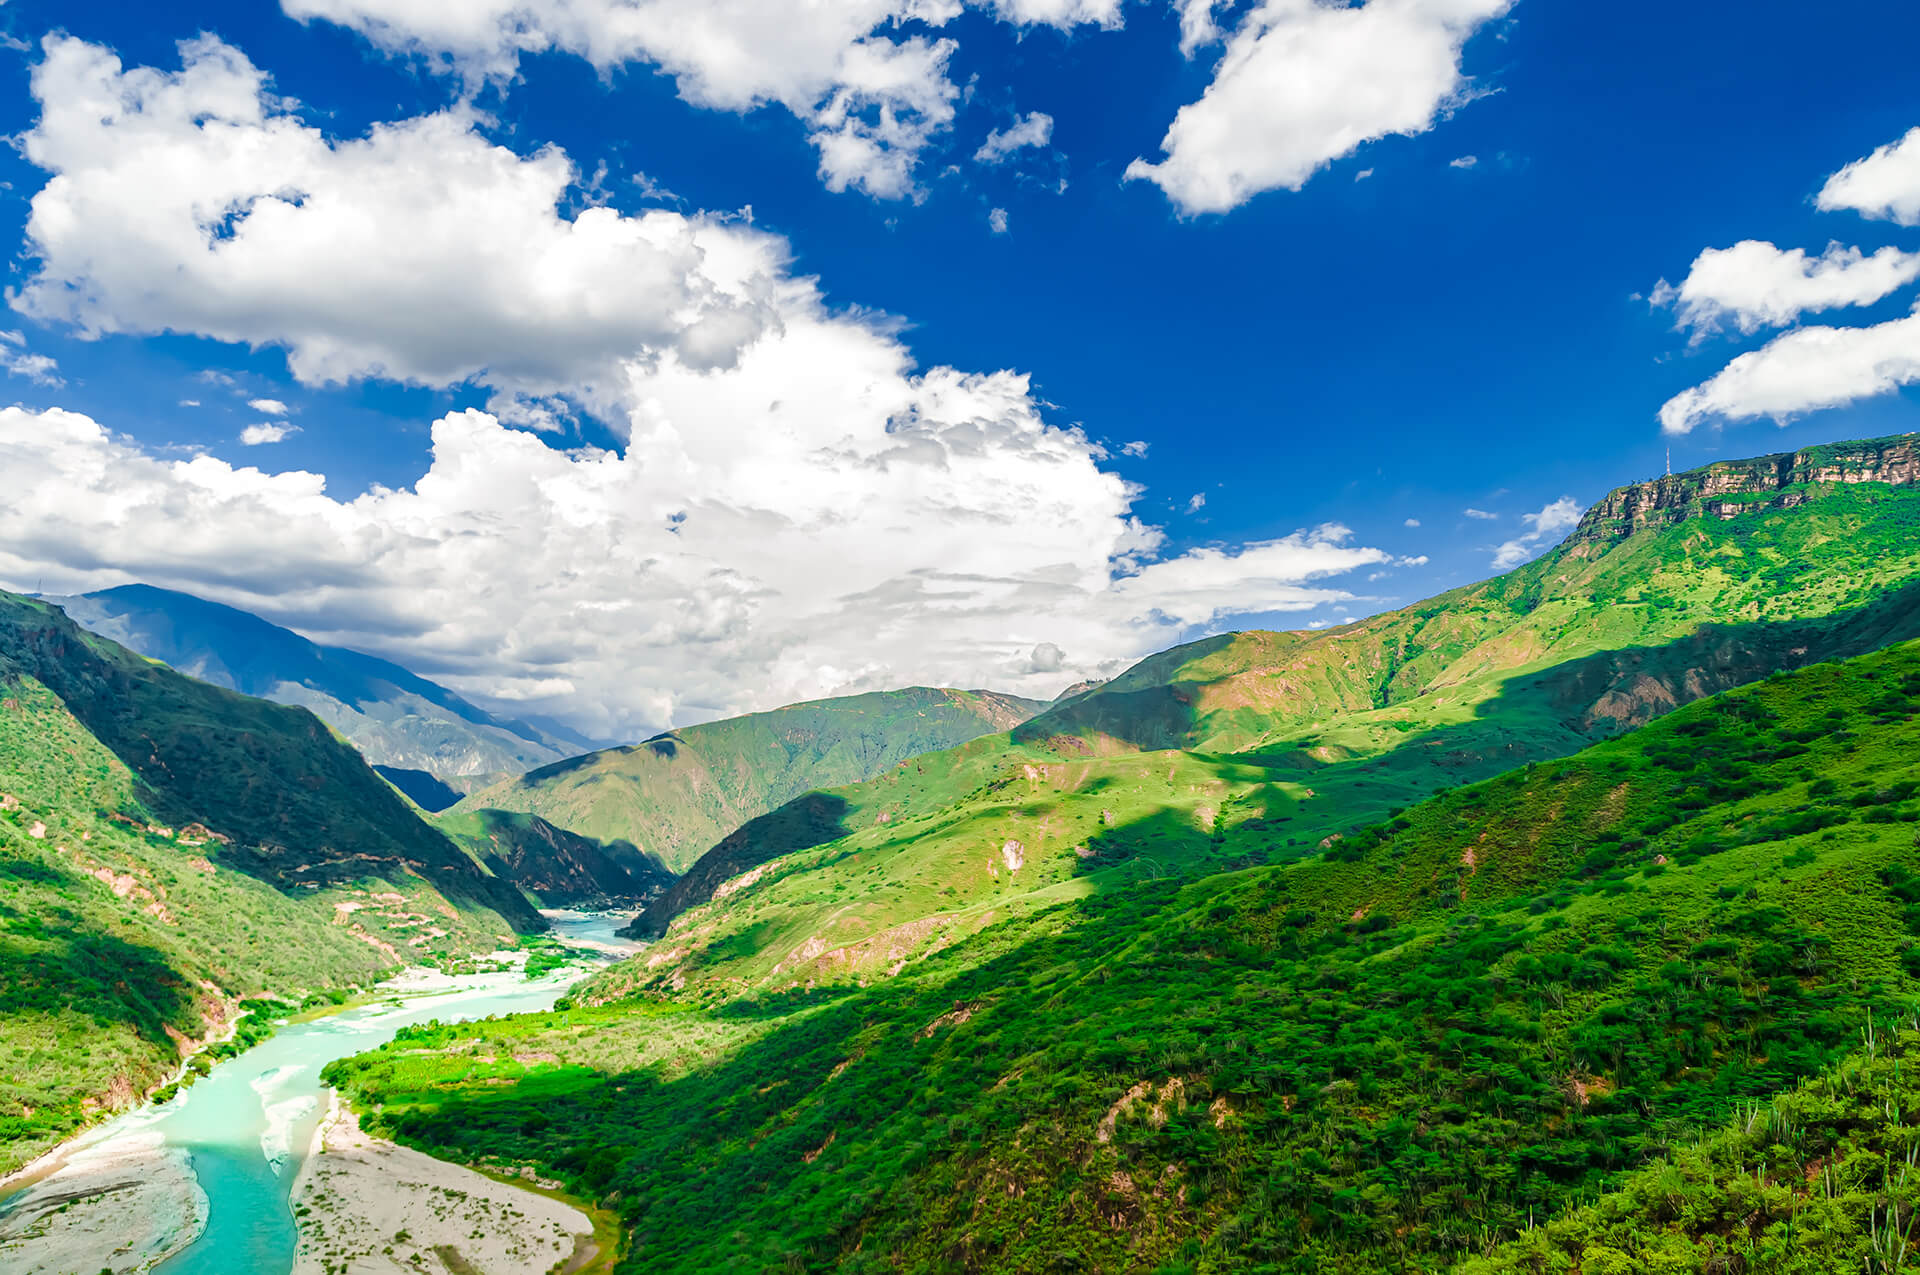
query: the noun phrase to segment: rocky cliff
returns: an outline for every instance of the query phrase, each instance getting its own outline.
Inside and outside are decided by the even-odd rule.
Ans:
[[[1643,530],[1659,528],[1702,516],[1729,519],[1760,509],[1790,507],[1811,498],[1812,488],[1824,484],[1882,483],[1899,486],[1920,484],[1920,433],[1832,444],[1741,460],[1725,461],[1617,489],[1591,507],[1567,542],[1570,548],[1584,544],[1603,546]]]

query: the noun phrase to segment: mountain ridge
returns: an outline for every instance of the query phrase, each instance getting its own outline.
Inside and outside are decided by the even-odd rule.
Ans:
[[[491,808],[537,814],[555,825],[604,842],[627,841],[676,873],[744,823],[809,790],[863,778],[911,757],[1023,721],[1045,705],[998,692],[913,687],[808,701],[664,733],[645,741],[567,758],[470,794],[451,813]]]
[[[447,689],[391,661],[346,648],[317,643],[250,612],[172,590],[137,583],[81,595],[45,598],[86,628],[200,680],[248,695],[307,708],[342,733],[375,764],[426,771],[443,780],[525,769],[562,758],[581,742],[578,736],[562,738],[526,722],[499,718]]]

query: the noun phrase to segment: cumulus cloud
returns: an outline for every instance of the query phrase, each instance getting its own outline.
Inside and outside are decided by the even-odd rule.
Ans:
[[[973,156],[976,162],[991,165],[1001,164],[1022,148],[1045,147],[1050,143],[1054,122],[1053,117],[1037,110],[1019,119],[1010,128],[992,130]]]
[[[246,446],[255,446],[278,443],[283,441],[292,434],[300,432],[298,427],[276,422],[263,422],[246,426],[238,437],[238,441]]]
[[[1122,444],[1121,451],[1123,455],[1136,458],[1145,458],[1149,449],[1149,443],[1142,440],[1136,440]]]
[[[1870,254],[1832,242],[1821,256],[1811,257],[1802,249],[1783,250],[1768,242],[1747,240],[1728,248],[1702,251],[1678,287],[1661,279],[1649,297],[1654,305],[1675,307],[1677,327],[1692,330],[1696,341],[1729,327],[1742,334],[1793,323],[1802,313],[1871,304],[1920,277],[1920,252],[1904,252],[1889,245]]]
[[[1419,519],[1409,517],[1404,522],[1404,526],[1411,528],[1418,528],[1422,525]]]
[[[256,398],[248,401],[248,406],[255,411],[269,416],[285,416],[289,414],[290,409],[287,404],[280,400],[269,398]]]
[[[1299,188],[1323,167],[1377,138],[1424,133],[1473,94],[1461,67],[1462,48],[1475,31],[1510,8],[1513,0],[1375,0],[1356,6],[1311,0],[1264,0],[1250,11],[1227,41],[1212,81],[1199,100],[1179,109],[1161,144],[1164,160],[1134,159],[1126,178],[1153,181],[1184,215],[1229,211],[1262,191]],[[1182,7],[1183,47],[1190,27],[1203,41],[1212,22],[1212,7],[1190,3]]]
[[[1006,234],[1009,228],[1009,220],[1006,209],[996,207],[990,209],[987,220],[991,232],[995,234]]]
[[[482,382],[515,399],[567,392],[598,403],[635,357],[705,368],[729,366],[769,322],[770,295],[786,278],[785,244],[740,224],[653,209],[632,218],[602,207],[565,217],[558,208],[577,176],[565,153],[550,147],[526,158],[487,142],[460,108],[375,128],[363,138],[334,140],[278,107],[260,71],[239,51],[208,36],[182,45],[182,70],[125,69],[109,51],[71,38],[49,37],[31,82],[42,116],[23,138],[27,157],[52,177],[33,198],[26,232],[35,266],[14,298],[14,307],[44,320],[74,323],[84,334],[186,332],[230,342],[284,346],[296,380],[315,385],[374,376],[418,385]]]
[[[1479,160],[1477,155],[1469,154],[1454,158],[1449,163],[1449,167],[1462,170],[1468,170],[1477,167]]]
[[[470,86],[511,81],[522,57],[552,50],[582,57],[604,73],[630,64],[652,65],[673,79],[682,98],[695,106],[737,113],[777,104],[803,121],[820,156],[820,176],[834,190],[859,189],[878,198],[895,199],[917,194],[912,174],[924,149],[950,127],[958,91],[947,70],[955,41],[892,33],[904,22],[943,27],[964,11],[960,0],[631,0],[332,0],[282,0],[283,11],[301,21],[323,20],[356,30],[385,52],[417,59],[434,70],[457,75]],[[1081,24],[1119,26],[1119,0],[975,0],[975,6],[1006,22],[1068,29]]]
[[[1659,417],[1664,433],[1682,435],[1707,422],[1769,418],[1781,424],[1812,411],[1842,406],[1857,400],[1888,393],[1920,381],[1920,309],[1911,315],[1875,325],[1852,328],[1822,326],[1804,327],[1780,335],[1761,348],[1738,356],[1714,377],[1671,398],[1660,408]]]
[[[1483,520],[1495,520],[1500,516],[1496,513],[1473,507],[1469,507],[1462,510],[1465,516],[1472,519]]]
[[[1905,226],[1920,225],[1920,126],[1916,126],[1895,142],[1882,145],[1866,157],[1851,162],[1830,177],[1816,197],[1817,206],[1824,210],[1852,210],[1872,218],[1890,220]]]
[[[27,350],[24,334],[16,330],[0,330],[0,364],[10,376],[21,376],[42,387],[57,388],[65,386],[65,381],[57,373],[58,363],[52,357]]]
[[[1039,422],[1022,377],[936,371],[905,376],[900,348],[884,335],[823,320],[748,355],[717,399],[684,377],[650,385],[659,412],[630,452],[562,451],[477,411],[450,414],[434,424],[432,464],[415,484],[336,500],[318,474],[234,466],[210,456],[164,460],[74,412],[0,409],[0,468],[9,475],[9,500],[0,506],[0,577],[73,592],[137,579],[215,597],[327,639],[402,658],[467,693],[570,717],[585,729],[624,735],[823,694],[906,684],[994,685],[1044,696],[1062,672],[1080,676],[1129,661],[1230,614],[1309,609],[1350,597],[1326,579],[1389,559],[1335,525],[1231,549],[1211,547],[1155,561],[1160,534],[1130,516],[1132,488],[1096,468],[1084,437]],[[1043,669],[1046,646],[1074,655]]]
[[[1196,513],[1206,505],[1207,499],[1205,493],[1196,493],[1189,498],[1186,508],[1189,513]]]
[[[373,378],[439,387],[471,380],[493,391],[488,410],[451,413],[433,425],[430,463],[411,485],[336,499],[318,474],[155,454],[73,412],[0,411],[0,578],[74,592],[138,579],[214,597],[330,640],[396,657],[479,698],[567,717],[594,734],[627,735],[813,696],[914,683],[984,685],[1050,695],[1061,673],[1093,677],[1233,615],[1323,607],[1349,598],[1334,578],[1389,557],[1332,525],[1273,540],[1163,556],[1164,534],[1132,512],[1140,490],[1099,466],[1108,451],[1079,430],[1049,425],[1022,374],[917,367],[893,317],[829,308],[816,280],[792,275],[787,242],[737,220],[666,211],[561,213],[575,172],[558,148],[523,157],[484,142],[460,108],[332,139],[285,112],[241,53],[211,38],[184,45],[181,70],[127,69],[102,48],[53,38],[33,79],[43,109],[24,146],[51,178],[30,209],[31,267],[16,304],[89,333],[175,331],[282,349],[303,383]],[[562,421],[570,403],[588,403],[613,427],[619,450],[565,449],[523,428]],[[1072,655],[1047,674],[1009,672],[1044,642]],[[410,227],[390,243],[366,227]]]
[[[1572,498],[1564,496],[1536,512],[1520,515],[1530,529],[1521,535],[1500,545],[1496,551],[1491,564],[1495,570],[1508,570],[1530,560],[1542,549],[1578,525],[1585,508]]]

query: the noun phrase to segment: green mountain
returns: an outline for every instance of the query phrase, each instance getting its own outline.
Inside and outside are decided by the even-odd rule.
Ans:
[[[660,893],[672,883],[672,875],[625,842],[602,843],[556,827],[536,815],[489,809],[439,815],[430,822],[488,866],[496,874],[538,898],[543,907],[604,907],[641,904]]]
[[[84,627],[199,680],[252,696],[307,708],[352,742],[373,764],[401,771],[425,771],[464,790],[499,771],[517,773],[570,754],[591,741],[491,715],[452,692],[393,663],[344,648],[320,645],[252,614],[185,594],[143,585],[130,585],[78,596],[46,598]]]
[[[749,996],[705,1009],[695,999],[619,999],[482,1025],[426,1028],[330,1071],[381,1128],[437,1154],[548,1173],[620,1210],[633,1238],[625,1270],[1575,1271],[1842,1269],[1912,1215],[1911,1116],[1869,1098],[1910,1088],[1884,1061],[1847,1064],[1873,1014],[1909,1002],[1920,965],[1920,642],[1772,677],[1670,713],[1635,732],[1436,796],[1303,862],[1241,869],[1187,884],[1154,878],[1070,900],[904,963],[894,979]],[[1791,1264],[1790,1220],[1800,1208],[1849,1262]],[[1745,1142],[1662,1170],[1659,1158],[1736,1118]],[[1599,1250],[1636,1226],[1648,1240],[1678,1230],[1705,1244]],[[1740,1261],[1691,1264],[1713,1242]]]
[[[721,840],[635,922],[634,933],[666,938],[644,966],[623,966],[623,977],[656,989],[785,988],[874,977],[1006,918],[1148,876],[1191,876],[1301,856],[1441,789],[1575,751],[1700,697],[1783,670],[1920,635],[1920,437],[1906,436],[1714,465],[1622,489],[1596,505],[1562,546],[1509,574],[1338,629],[1309,633],[1234,633],[1172,649],[1001,734],[899,766],[866,783],[805,797]]]
[[[489,808],[534,813],[562,828],[605,841],[628,841],[675,873],[685,869],[697,856],[744,823],[810,790],[856,782],[903,763],[908,758],[1016,725],[1045,707],[1039,703],[993,692],[913,688],[813,701],[669,732],[637,745],[608,749],[565,760],[472,793],[455,812]]]
[[[183,676],[80,629],[53,606],[0,592],[0,1055],[11,1059],[0,1085],[0,1173],[106,1111],[125,1106],[167,1078],[190,1047],[229,1026],[248,1000],[269,995],[294,999],[371,981],[405,963],[454,962],[516,941],[514,931],[543,925],[523,897],[414,815],[406,803],[309,712],[248,698]]]

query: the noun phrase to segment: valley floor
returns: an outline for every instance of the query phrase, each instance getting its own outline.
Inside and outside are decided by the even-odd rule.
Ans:
[[[209,1204],[181,1150],[167,1148],[159,1131],[134,1127],[68,1152],[13,1213],[0,1220],[0,1268],[14,1275],[65,1275],[69,1272],[147,1270],[189,1245],[205,1226]]]
[[[589,1256],[594,1226],[579,1209],[363,1133],[354,1114],[336,1097],[294,1186],[293,1203],[301,1232],[292,1275],[375,1275],[443,1268],[453,1272],[483,1271],[490,1275],[544,1275],[565,1263],[573,1270],[576,1252]]]

